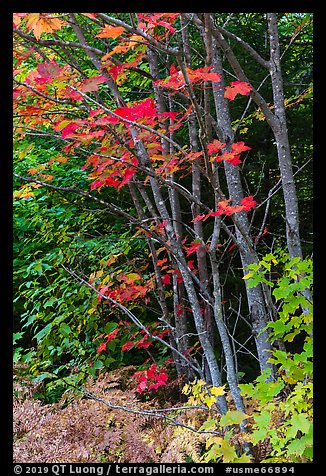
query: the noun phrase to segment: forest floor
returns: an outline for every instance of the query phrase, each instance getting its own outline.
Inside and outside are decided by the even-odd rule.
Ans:
[[[205,437],[184,428],[168,426],[161,418],[154,418],[145,414],[129,412],[119,408],[112,409],[106,404],[125,407],[138,411],[155,410],[162,408],[180,406],[180,395],[177,383],[159,389],[158,393],[149,399],[139,397],[134,388],[130,389],[130,375],[136,368],[129,366],[109,373],[105,373],[95,380],[89,380],[85,387],[97,400],[72,392],[66,393],[59,403],[45,404],[35,398],[36,384],[15,374],[14,381],[14,463],[80,463],[84,462],[101,463],[107,462],[120,463],[136,463],[199,462],[200,455],[205,443]],[[206,417],[196,410],[190,410],[184,416],[186,422],[201,423]]]

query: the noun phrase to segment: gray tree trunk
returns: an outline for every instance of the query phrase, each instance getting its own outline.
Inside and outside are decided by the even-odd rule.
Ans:
[[[266,301],[263,289],[261,285],[251,288],[246,284],[246,291],[252,327],[252,331],[255,341],[261,370],[270,369],[271,373],[270,379],[273,379],[273,368],[272,364],[268,362],[272,348],[268,336],[268,332],[264,330],[272,314],[272,310]],[[224,96],[224,92],[223,88],[217,87],[213,87],[213,94],[219,133],[219,140],[224,143],[231,149],[234,138],[229,111],[229,106]],[[236,226],[236,235],[243,269],[250,264],[259,262],[258,257],[253,247],[252,240],[249,231],[249,221],[245,212],[237,213],[236,223],[241,226]],[[239,169],[231,164],[225,162],[224,166],[229,194],[232,198],[233,202],[238,204],[243,197],[243,191]],[[219,48],[214,38],[212,38],[212,59],[213,71],[221,75],[222,81],[217,86],[223,86],[223,70]]]

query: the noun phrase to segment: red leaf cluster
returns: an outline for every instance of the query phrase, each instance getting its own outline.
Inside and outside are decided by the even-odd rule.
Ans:
[[[166,274],[161,278],[163,284],[165,285],[170,284],[171,284],[171,279],[170,275]]]
[[[139,331],[141,332],[137,332],[131,335],[130,338],[131,340],[127,341],[121,348],[121,352],[127,351],[133,348],[135,348],[139,349],[146,348],[145,349],[154,344],[153,343],[153,342],[149,340],[150,336],[143,330]],[[153,336],[156,336],[162,339],[163,339],[164,335],[170,332],[170,329],[166,329],[161,332],[154,330],[152,333]],[[144,336],[139,339],[135,338],[140,334]],[[156,328],[159,323],[156,323]]]
[[[240,158],[240,153],[251,149],[250,147],[246,146],[244,142],[237,142],[232,144],[231,151],[224,152],[220,155],[213,155],[215,154],[225,147],[226,144],[222,143],[218,140],[214,140],[214,141],[208,144],[207,149],[208,153],[213,156],[209,159],[213,162],[213,161],[222,162],[223,160],[230,163],[235,166],[241,163]]]
[[[187,257],[194,253],[195,251],[196,253],[201,246],[202,246],[200,242],[197,242],[195,241],[191,243],[190,246],[185,249],[186,251],[186,255]]]
[[[146,32],[150,30],[152,31],[155,27],[160,26],[164,27],[167,31],[166,33],[171,32],[169,33],[174,33],[175,29],[172,25],[173,21],[181,14],[179,13],[137,13],[139,19],[143,20],[147,23],[140,22],[137,26]]]
[[[192,221],[205,220],[211,216],[215,217],[216,216],[226,215],[229,216],[237,212],[245,211],[249,211],[256,206],[257,202],[253,200],[253,196],[248,196],[240,200],[240,205],[234,206],[230,205],[231,199],[222,200],[218,203],[218,207],[217,211],[211,212],[207,214],[199,215]],[[200,244],[195,244],[188,248],[186,251],[187,256],[197,250],[200,246]]]
[[[101,343],[97,348],[97,353],[99,353],[107,349],[106,348],[107,343],[116,338],[118,333],[119,333],[120,329],[118,328],[116,328],[110,333],[106,335],[106,342]]]
[[[213,216],[219,216],[224,214],[228,216],[232,215],[234,213],[242,211],[250,211],[257,203],[254,199],[253,201],[253,196],[249,196],[240,200],[240,205],[234,206],[228,205],[231,200],[231,199],[224,200],[219,202],[218,204],[218,208],[217,212],[212,212],[208,215]]]
[[[187,74],[190,84],[201,83],[205,81],[220,82],[221,77],[218,73],[211,72],[212,66],[207,67],[194,69],[186,68]],[[155,81],[154,85],[155,84],[164,88],[167,88],[177,90],[185,87],[185,80],[182,71],[177,70],[176,66],[173,63],[170,68],[170,75],[164,79]]]
[[[157,390],[161,386],[166,385],[168,379],[168,375],[164,369],[157,369],[156,364],[152,364],[147,370],[137,372],[132,376],[137,380],[138,384],[135,390],[139,393],[143,393],[147,389],[148,391],[153,390]]]

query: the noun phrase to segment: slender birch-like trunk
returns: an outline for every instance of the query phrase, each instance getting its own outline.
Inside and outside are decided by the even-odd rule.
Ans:
[[[287,124],[284,101],[283,80],[282,76],[280,52],[277,18],[275,13],[267,13],[268,29],[270,49],[270,53],[269,68],[273,93],[274,107],[274,114],[277,120],[273,130],[276,142],[279,165],[281,176],[285,208],[286,228],[286,235],[289,254],[291,258],[298,257],[302,257],[302,253],[299,228],[299,217],[298,202],[293,173],[291,152],[288,135]]]
[[[209,293],[209,274],[206,253],[204,246],[200,246],[196,253],[200,281]],[[199,147],[196,123],[196,116],[194,110],[189,114],[188,125],[190,146],[192,151],[196,153],[200,150]],[[214,322],[212,308],[211,304],[204,301],[203,305],[205,325],[211,343],[214,348]],[[186,66],[191,68],[192,64],[188,33],[188,27],[184,18],[182,16],[181,21],[182,35],[184,59]],[[192,165],[192,194],[199,203],[201,200],[201,180],[202,178],[200,170],[195,160]],[[202,221],[196,221],[194,224],[194,229],[196,237],[203,241],[204,237]],[[205,378],[208,383],[211,383],[211,378],[205,355],[203,363]],[[199,205],[193,202],[192,207],[192,213],[193,219],[201,213],[201,209]]]
[[[184,307],[185,291],[183,282],[178,282],[177,276],[174,272],[172,276],[173,294],[173,301],[176,345],[180,353],[186,355],[189,347],[188,328]],[[180,244],[183,235],[181,210],[178,192],[172,187],[168,189],[171,212],[174,230],[178,241]],[[157,55],[152,47],[147,47],[147,54],[151,75],[155,81],[159,79],[159,71]],[[187,369],[183,362],[179,362],[180,358],[176,363],[177,372],[182,381],[190,381],[194,379],[193,371],[189,366]],[[159,113],[167,112],[166,102],[161,90],[154,82],[153,85],[155,100]],[[163,138],[161,140],[164,156],[174,154],[173,145]],[[169,134],[166,121],[161,126],[165,131],[165,135]],[[166,174],[173,183],[174,180],[174,174]]]
[[[273,366],[268,361],[272,347],[268,337],[268,332],[264,330],[272,314],[272,309],[270,309],[265,297],[263,289],[260,284],[250,289],[246,283],[246,291],[250,316],[251,317],[252,331],[255,341],[261,370],[271,369],[271,380],[273,377]],[[224,92],[223,88],[213,86],[213,94],[219,133],[219,140],[227,145],[225,150],[230,150],[233,142],[234,138],[229,111],[229,106],[224,96]],[[249,221],[245,212],[241,212],[237,214],[237,222],[240,226],[236,226],[236,234],[240,256],[243,268],[253,263],[257,263],[259,260],[252,244],[252,240],[249,231]],[[243,190],[240,173],[237,167],[225,162],[224,167],[227,183],[229,195],[232,199],[234,203],[238,204],[243,197]],[[212,57],[212,61],[213,71],[221,75],[221,81],[217,86],[223,86],[223,70],[219,47],[214,37],[211,37]],[[205,34],[211,34],[212,21],[210,15],[205,15],[206,21],[210,27],[205,29]]]

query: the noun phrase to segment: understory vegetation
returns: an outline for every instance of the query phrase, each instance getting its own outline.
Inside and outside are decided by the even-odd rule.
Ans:
[[[14,462],[252,463],[313,462],[313,381],[312,126],[312,13],[15,13],[14,18],[14,274]]]

